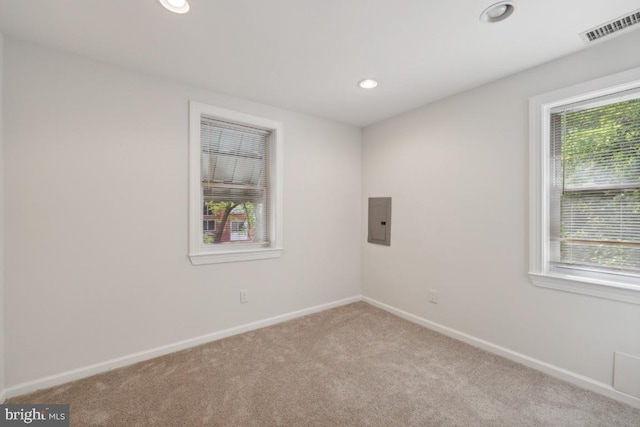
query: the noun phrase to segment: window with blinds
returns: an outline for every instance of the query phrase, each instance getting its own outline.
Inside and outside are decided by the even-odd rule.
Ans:
[[[202,116],[200,124],[200,155],[201,192],[203,207],[203,221],[215,221],[216,225],[213,230],[202,230],[202,242],[207,245],[230,244],[269,244],[269,209],[268,160],[270,131],[236,124]]]
[[[556,107],[550,110],[550,156],[549,169],[550,197],[549,204],[550,210],[549,263],[555,267],[630,275],[640,275],[640,92],[617,94],[576,104]]]
[[[640,67],[536,96],[530,98],[529,185],[529,279],[536,286],[640,305]]]
[[[283,123],[269,119],[190,100],[189,105],[189,258],[193,265],[270,259],[281,257],[283,250],[283,191]]]

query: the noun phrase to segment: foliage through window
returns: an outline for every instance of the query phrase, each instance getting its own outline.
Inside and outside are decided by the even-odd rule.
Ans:
[[[553,109],[550,116],[551,142],[550,180],[551,184],[550,208],[551,212],[550,260],[555,266],[622,274],[640,275],[640,94],[634,94],[633,98],[620,101],[620,97],[592,101],[574,106],[565,106]]]

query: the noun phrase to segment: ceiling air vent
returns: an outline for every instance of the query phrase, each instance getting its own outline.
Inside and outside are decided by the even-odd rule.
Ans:
[[[613,34],[617,35],[628,30],[640,28],[640,10],[635,11],[597,27],[582,33],[580,35],[587,44],[606,37],[611,37]]]

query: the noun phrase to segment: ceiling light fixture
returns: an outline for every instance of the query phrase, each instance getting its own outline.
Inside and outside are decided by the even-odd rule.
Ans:
[[[365,80],[361,80],[358,84],[361,88],[367,89],[371,89],[377,86],[378,84],[379,83],[375,80],[371,79],[363,79]]]
[[[182,14],[187,13],[190,8],[189,4],[187,0],[159,0],[160,4],[168,10],[175,13]]]
[[[499,22],[504,20],[512,14],[514,10],[514,6],[512,2],[508,1],[504,1],[492,5],[485,9],[480,16],[480,21],[488,23],[494,23]]]

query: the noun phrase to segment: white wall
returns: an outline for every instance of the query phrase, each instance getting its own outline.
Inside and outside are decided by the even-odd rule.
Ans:
[[[10,386],[247,323],[360,294],[361,133],[359,129],[119,69],[7,38],[5,51],[6,269],[6,382]],[[281,259],[193,267],[187,258],[188,156],[188,103],[191,99],[283,122],[285,139],[285,252]],[[250,303],[239,305],[239,289],[249,289]]]
[[[640,66],[640,31],[585,49],[579,53],[441,101],[366,128],[363,132],[363,204],[372,196],[393,196],[391,247],[363,243],[363,295],[414,315],[609,385],[612,381],[614,350],[640,356],[640,306],[534,287],[528,279],[528,103],[531,96]],[[428,303],[428,288],[439,292],[438,305]]]
[[[4,307],[4,279],[5,275],[4,262],[4,187],[5,183],[4,174],[4,149],[3,138],[4,134],[3,129],[3,91],[4,49],[4,36],[0,32],[0,402],[2,402],[2,393],[4,392],[5,380],[5,369],[4,336],[5,330]]]

